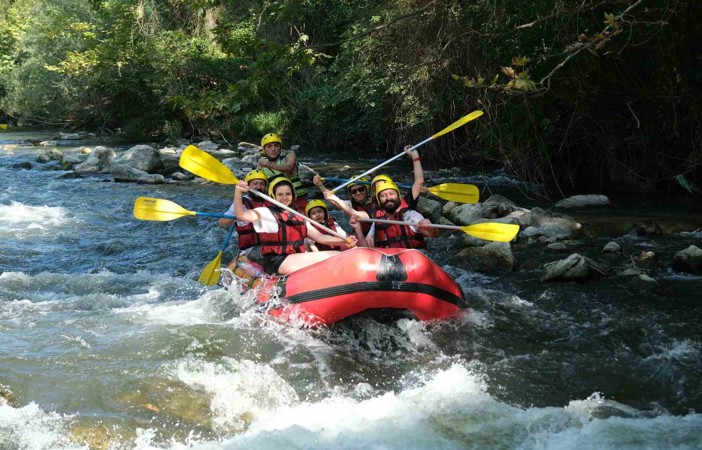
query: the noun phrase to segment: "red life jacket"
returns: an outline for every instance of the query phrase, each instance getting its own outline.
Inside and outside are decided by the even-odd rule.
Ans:
[[[274,233],[259,233],[262,254],[272,254],[285,255],[305,252],[304,240],[307,236],[306,222],[289,212],[273,207],[269,207],[278,224],[278,232]]]
[[[422,234],[414,231],[407,225],[380,223],[375,223],[375,229],[374,246],[380,248],[426,248],[426,243]],[[375,210],[374,218],[385,220],[403,220],[402,217],[405,211],[409,209],[406,201],[403,198],[400,207],[392,214],[388,214],[381,208]]]
[[[260,244],[259,236],[254,229],[253,223],[247,223],[243,226],[237,221],[235,226],[238,234],[238,244],[240,251]],[[247,196],[242,197],[242,201],[246,209],[251,210],[257,207],[266,207],[270,205],[264,200],[252,199]]]
[[[336,232],[338,232],[336,221],[332,217],[328,217],[325,223],[326,227]],[[315,243],[315,245],[320,251],[329,250],[338,250],[338,248],[330,245]],[[315,225],[313,225],[319,232],[325,235],[333,236],[332,234],[320,228]]]
[[[362,204],[352,201],[352,208],[357,211],[363,211],[367,213],[370,218],[373,218],[377,207],[373,201],[369,200]],[[365,222],[361,222],[361,228],[364,236],[368,234],[373,223]]]

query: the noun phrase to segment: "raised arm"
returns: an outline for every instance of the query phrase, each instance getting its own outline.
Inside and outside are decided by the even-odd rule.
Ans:
[[[412,159],[413,165],[414,178],[414,182],[411,189],[413,197],[416,200],[419,196],[424,186],[424,175],[420,157],[417,150],[410,151],[411,145],[406,145],[403,151]]]
[[[260,215],[254,210],[249,210],[244,208],[242,197],[244,192],[248,192],[249,190],[248,184],[244,180],[239,180],[239,183],[235,187],[234,201],[234,205],[235,213],[238,219],[245,222],[256,222],[260,220]]]

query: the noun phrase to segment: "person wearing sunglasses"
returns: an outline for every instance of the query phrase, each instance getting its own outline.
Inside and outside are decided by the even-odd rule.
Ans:
[[[378,210],[382,209],[377,200],[375,189],[381,182],[387,182],[397,186],[388,175],[376,175],[367,188],[365,184],[361,185],[351,183],[346,187],[351,201],[345,202],[324,186],[320,177],[314,176],[313,183],[319,187],[326,200],[345,212],[351,218],[373,218]],[[421,192],[424,186],[424,175],[421,160],[416,150],[412,150],[410,145],[404,147],[404,152],[411,158],[413,165],[414,181],[410,190],[402,199],[402,203],[411,210],[415,209]],[[356,232],[359,243],[365,242],[367,246],[373,246],[372,223],[352,221],[348,222]],[[357,188],[362,185],[364,189]]]

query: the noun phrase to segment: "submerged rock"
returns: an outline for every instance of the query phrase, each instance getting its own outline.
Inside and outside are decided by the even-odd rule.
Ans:
[[[452,258],[451,263],[457,266],[484,273],[512,272],[514,265],[514,257],[509,243],[491,242],[479,247],[470,247],[462,250]]]
[[[541,277],[542,281],[548,281],[563,280],[567,281],[578,280],[584,280],[589,278],[594,275],[603,275],[604,272],[597,263],[592,260],[575,252],[565,259],[548,263],[544,265],[545,274]]]
[[[559,201],[553,206],[560,208],[566,208],[564,209],[596,206],[605,206],[610,205],[610,201],[606,195],[591,194],[589,195],[575,195]]]
[[[694,245],[690,245],[689,247],[675,254],[673,264],[673,269],[680,272],[684,272],[696,274],[702,274],[702,249]]]

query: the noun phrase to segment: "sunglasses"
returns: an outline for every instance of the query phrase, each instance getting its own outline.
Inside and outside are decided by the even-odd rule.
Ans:
[[[366,191],[366,188],[363,186],[361,186],[359,187],[350,188],[349,190],[352,195],[353,194],[361,193]]]

